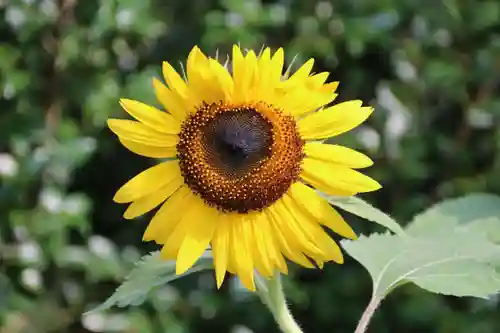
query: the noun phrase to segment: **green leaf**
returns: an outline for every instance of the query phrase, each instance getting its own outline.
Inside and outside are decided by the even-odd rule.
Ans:
[[[379,224],[387,228],[393,232],[399,235],[404,235],[405,233],[399,224],[387,214],[374,207],[365,201],[357,197],[333,197],[329,196],[327,198],[331,204],[360,217]]]
[[[120,285],[116,290],[113,295],[100,305],[86,314],[102,311],[110,308],[113,306],[124,307],[130,305],[138,305],[144,302],[149,292],[154,288],[195,272],[198,272],[212,267],[212,256],[211,251],[207,251],[198,261],[194,266],[185,273],[181,275],[175,275],[175,261],[166,261],[160,258],[160,252],[156,251],[144,256],[126,278],[125,282]]]
[[[487,237],[490,241],[500,244],[500,197],[494,195],[478,193],[469,195],[455,199],[446,200],[433,206],[422,213],[414,217],[413,221],[407,226],[406,231],[408,235],[412,235],[419,236],[423,235],[448,233],[452,231],[469,233],[476,232],[481,233]]]
[[[499,254],[500,247],[485,240],[484,236],[477,234],[455,233],[451,232],[445,237],[403,237],[388,234],[373,234],[368,237],[362,236],[356,241],[342,241],[343,248],[367,269],[373,279],[373,299],[381,300],[393,289],[407,282],[411,282],[426,290],[436,293],[458,296],[470,296],[484,298],[500,290],[500,276],[488,262],[495,256]]]

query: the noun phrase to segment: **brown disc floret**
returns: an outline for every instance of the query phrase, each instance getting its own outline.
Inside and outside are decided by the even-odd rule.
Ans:
[[[222,211],[243,213],[262,209],[269,206],[284,195],[292,183],[298,180],[301,169],[301,162],[304,156],[303,149],[304,143],[297,131],[295,120],[278,109],[263,103],[256,103],[248,105],[228,105],[220,103],[202,105],[183,122],[177,147],[181,172],[188,187],[208,204]]]

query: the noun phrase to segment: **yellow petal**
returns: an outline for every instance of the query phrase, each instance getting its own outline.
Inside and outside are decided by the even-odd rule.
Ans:
[[[269,277],[273,276],[273,266],[270,256],[273,254],[269,253],[269,250],[267,242],[268,237],[273,237],[269,234],[263,234],[261,227],[267,221],[263,221],[264,215],[259,213],[252,214],[248,214],[246,223],[242,223],[246,229],[244,231],[248,238],[250,243],[250,247],[254,260],[255,266],[258,272],[265,277]]]
[[[343,102],[309,115],[298,121],[298,128],[302,138],[307,140],[327,138],[341,134],[350,130],[356,127],[362,123],[370,116],[373,111],[373,109],[369,107],[361,107],[362,101],[353,101]]]
[[[275,100],[276,90],[281,84],[281,77],[284,60],[284,54],[281,48],[276,51],[272,57],[271,56],[270,48],[265,48],[257,60],[254,80],[253,84],[255,88],[253,92],[254,98],[271,103]],[[248,55],[252,57],[252,54]],[[279,106],[275,104],[274,106]]]
[[[258,55],[257,59],[259,68],[259,71],[264,71],[264,67],[266,69],[270,69],[267,67],[270,65],[271,57],[270,49],[271,48],[267,47]]]
[[[353,195],[357,193],[374,191],[380,189],[381,185],[376,181],[369,177],[359,172],[346,167],[305,157],[302,163],[302,171],[301,178],[311,185],[323,192],[330,195]]]
[[[233,247],[232,242],[233,237],[234,233],[233,228],[233,224],[238,223],[241,221],[240,215],[238,214],[227,214],[226,217],[230,222],[228,222],[229,234],[229,246],[227,264],[227,271],[232,274],[235,275],[237,274],[237,269],[236,260],[238,260],[238,256],[237,254],[232,252]]]
[[[288,194],[285,194],[282,199],[287,208],[296,221],[300,221],[300,226],[305,237],[307,237],[310,242],[314,243],[317,248],[322,249],[320,254],[312,253],[309,255],[317,261],[321,260],[324,261],[328,261],[332,260],[338,263],[343,263],[343,256],[341,250],[334,240],[330,238],[314,219],[310,214],[306,214],[306,212],[299,208]]]
[[[202,102],[211,103],[220,100],[221,96],[214,83],[216,83],[210,70],[210,67],[208,59],[196,45],[189,54],[187,61],[187,78],[192,95],[192,99],[196,100],[196,104],[201,104]]]
[[[233,80],[227,69],[214,59],[206,57],[198,47],[194,47],[188,56],[187,65],[187,71],[190,93],[190,100],[194,102],[195,106],[204,103],[213,103],[221,101],[230,102],[233,92]]]
[[[290,188],[289,193],[296,205],[309,213],[320,223],[340,235],[352,239],[356,239],[357,237],[353,230],[345,221],[339,213],[332,207],[330,205],[327,200],[319,195],[315,190],[300,182],[295,182]]]
[[[268,95],[270,93],[274,90],[271,87],[272,82],[271,82],[269,77],[270,73],[270,63],[271,59],[270,54],[270,48],[265,48],[256,60],[254,79],[253,86],[253,92],[254,96],[260,98],[260,100],[269,100]]]
[[[316,246],[306,235],[300,221],[297,221],[295,218],[284,204],[283,200],[278,200],[273,206],[269,207],[275,222],[279,223],[279,227],[286,239],[293,240],[298,247],[292,250],[299,251],[309,255],[314,254],[320,256],[324,255],[321,249]]]
[[[225,218],[224,214],[221,214],[212,242],[212,246],[217,285],[217,288],[220,288],[223,282],[228,267],[229,247],[231,227],[227,218]]]
[[[286,223],[286,221],[281,221],[278,213],[274,212],[273,205],[265,210],[267,216],[270,224],[271,231],[275,238],[276,242],[279,246],[281,251],[287,258],[304,267],[309,268],[314,268],[310,261],[303,255],[302,251],[302,247],[297,241],[294,237],[288,238],[284,236],[280,227],[281,223]]]
[[[199,72],[200,69],[207,64],[208,59],[199,48],[198,46],[194,46],[188,56],[187,61],[187,76],[190,86],[193,82],[190,81],[197,79],[200,73]]]
[[[327,79],[330,74],[329,72],[323,72],[316,74],[309,77],[306,81],[306,87],[313,90],[321,88],[321,86],[325,83]],[[338,82],[336,82],[337,87],[338,86]]]
[[[254,272],[254,264],[252,258],[250,245],[247,238],[249,236],[245,234],[245,228],[243,224],[247,222],[241,217],[233,220],[230,246],[230,254],[233,259],[231,262],[234,266],[233,268],[245,287],[251,291],[255,291]]]
[[[250,49],[247,53],[245,57],[245,66],[247,67],[246,74],[243,85],[246,93],[245,98],[242,102],[255,101],[261,97],[255,94],[259,91],[256,90],[257,86],[256,85],[258,77],[258,66],[257,62],[258,60],[256,55],[254,51]]]
[[[284,62],[284,53],[283,48],[279,48],[274,54],[272,58],[271,59],[271,65],[269,70],[270,72],[270,81],[274,83],[273,86],[278,84],[280,83],[283,70]]]
[[[245,56],[243,56],[239,47],[235,45],[233,48],[233,70],[234,88],[233,103],[243,103],[251,101],[255,96],[254,82],[257,63],[257,59],[255,54],[253,51],[249,51]]]
[[[352,168],[363,168],[371,166],[373,162],[370,158],[363,154],[349,148],[338,145],[329,144],[325,144],[318,142],[309,142],[305,144],[304,151],[306,155],[310,158],[341,165]]]
[[[243,100],[245,94],[244,89],[247,88],[243,86],[245,80],[247,68],[245,66],[245,60],[241,51],[238,45],[233,45],[232,60],[232,70],[234,85],[234,94],[233,98],[234,102],[238,103],[238,102]]]
[[[296,84],[303,81],[308,78],[314,65],[314,59],[312,58],[307,61],[293,74],[285,81],[283,82],[283,86]]]
[[[182,177],[175,177],[172,181],[168,183],[159,190],[141,198],[133,202],[127,209],[124,214],[124,218],[128,219],[132,219],[138,216],[145,214],[159,205],[174,193],[183,183]]]
[[[116,119],[109,119],[107,122],[108,126],[119,138],[151,146],[162,147],[174,147],[178,142],[178,137],[177,135],[161,133],[137,121]]]
[[[325,80],[328,73],[320,73],[299,81],[295,80],[290,83],[282,84],[276,91],[274,95],[268,98],[273,98],[272,103],[297,118],[323,107],[324,107],[334,101],[337,95],[335,92],[338,86],[338,82],[333,82],[325,84],[321,83]]]
[[[232,101],[232,97],[234,90],[234,84],[233,79],[225,67],[221,65],[218,61],[214,59],[210,59],[209,62],[210,68],[216,79],[219,85],[224,98],[225,102],[229,103]]]
[[[163,74],[165,81],[172,92],[176,93],[180,98],[186,100],[188,97],[188,88],[186,83],[183,79],[171,65],[167,62],[163,62]]]
[[[173,160],[158,164],[140,173],[130,180],[118,190],[113,199],[116,202],[121,203],[125,203],[133,201],[152,193],[155,192],[167,184],[173,181],[177,178],[182,178],[179,167],[178,161]]]
[[[184,120],[186,116],[188,108],[189,107],[182,98],[180,98],[178,94],[176,94],[166,87],[162,82],[155,78],[153,78],[153,85],[157,99],[174,118],[180,121]]]
[[[219,215],[216,209],[208,206],[203,202],[201,198],[198,198],[185,214],[180,223],[186,224],[187,232],[178,252],[176,266],[176,274],[179,275],[184,273],[195,264],[195,263],[206,250],[212,239]]]
[[[180,123],[174,118],[170,115],[166,113],[161,111],[156,108],[140,102],[134,100],[126,99],[121,99],[120,104],[123,108],[127,112],[142,123],[160,132],[168,134],[178,134],[180,130]]]
[[[271,218],[268,213],[264,212],[259,213],[259,218],[254,226],[256,238],[258,241],[257,245],[261,244],[266,250],[265,254],[268,258],[272,269],[274,270],[274,266],[278,267],[279,271],[284,274],[288,274],[288,269],[287,264],[281,252],[279,243],[273,229]]]
[[[177,222],[172,231],[169,235],[166,241],[163,241],[163,246],[160,252],[160,257],[165,260],[176,260],[180,248],[186,236],[187,232],[187,227],[185,223],[184,224],[182,220]]]
[[[155,241],[159,244],[164,244],[179,221],[182,215],[187,202],[186,198],[191,192],[186,186],[182,186],[162,205],[150,222],[143,236],[143,241]]]
[[[152,146],[124,139],[119,137],[120,143],[129,150],[136,154],[147,157],[156,158],[164,158],[175,157],[177,153],[175,146],[169,147],[162,147]]]
[[[164,245],[160,253],[160,257],[167,260],[176,260],[180,249],[191,227],[192,216],[195,215],[199,212],[193,209],[198,203],[199,198],[190,191],[189,191],[182,201],[182,206],[177,209],[182,209],[180,219],[172,230],[169,230],[168,235],[165,231],[161,241]]]
[[[308,90],[304,90],[300,93],[297,92],[288,94],[281,100],[280,105],[286,112],[296,117],[298,117],[316,110],[332,102],[338,96],[335,94],[333,89],[327,90],[326,88],[320,91]]]

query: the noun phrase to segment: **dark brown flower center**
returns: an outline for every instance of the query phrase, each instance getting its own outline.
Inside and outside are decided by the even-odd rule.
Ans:
[[[201,196],[206,203],[216,207],[221,211],[245,213],[250,211],[259,210],[269,206],[284,195],[292,183],[299,179],[301,161],[304,157],[303,148],[303,141],[298,134],[293,117],[285,115],[280,111],[262,103],[245,106],[234,106],[218,104],[204,104],[184,121],[177,147],[180,166],[184,181],[191,190]]]
[[[256,111],[252,109],[246,109],[238,110],[236,109],[230,112],[225,112],[210,121],[204,129],[204,142],[209,163],[231,178],[237,178],[243,176],[262,161],[271,155],[272,135],[272,124]]]

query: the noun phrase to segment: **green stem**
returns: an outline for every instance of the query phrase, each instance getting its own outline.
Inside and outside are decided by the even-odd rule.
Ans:
[[[354,333],[365,333],[368,327],[369,323],[377,308],[381,301],[374,296],[373,296],[370,302],[366,308],[358,324]]]
[[[262,283],[260,288],[258,288],[260,296],[263,302],[269,309],[273,315],[278,325],[283,333],[303,333],[299,326],[292,316],[290,311],[287,305],[286,300],[281,283],[281,277],[279,273],[277,273],[265,284],[268,286],[263,286]],[[264,282],[262,278],[261,282]]]

